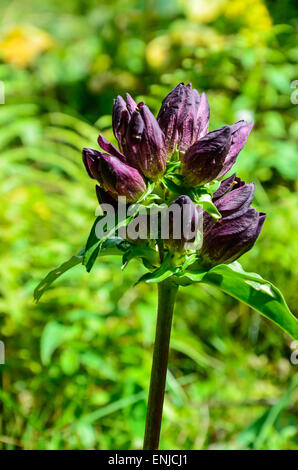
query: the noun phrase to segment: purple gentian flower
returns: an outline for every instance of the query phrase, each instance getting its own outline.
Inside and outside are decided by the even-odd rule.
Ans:
[[[133,167],[139,170],[143,175],[152,180],[155,181],[161,177],[165,171],[167,156],[164,134],[155,118],[147,106],[142,102],[137,105],[128,93],[126,96],[127,101],[125,102],[122,97],[118,96],[114,102],[113,113],[113,129],[120,148],[123,160]],[[105,150],[109,143],[100,136],[99,141],[100,146]],[[115,152],[115,146],[112,151]]]
[[[196,141],[208,133],[209,115],[209,107],[207,99],[203,92],[200,96],[196,89],[192,89],[191,83],[186,86],[182,83],[179,83],[166,97],[163,101],[157,119],[159,124],[165,135],[166,145],[168,153],[172,154],[176,146],[181,151],[185,151]]]
[[[116,199],[120,196],[126,197],[128,202],[132,202],[137,201],[146,190],[146,185],[140,173],[135,168],[131,167],[123,162],[117,157],[91,149],[84,148],[83,151],[83,159],[88,173],[92,178],[97,179],[103,187],[105,191],[109,193],[112,197]]]
[[[254,123],[248,124],[244,121],[240,121],[231,126],[224,126],[207,134],[196,142],[183,154],[181,154],[182,167],[181,171],[185,181],[188,185],[193,186],[201,185],[223,176],[227,173],[236,161],[238,155],[246,142],[252,127]]]
[[[244,253],[252,248],[259,235],[266,217],[265,213],[259,212],[250,207],[254,193],[254,184],[246,184],[234,175],[220,183],[222,184],[214,195],[213,200],[215,205],[223,217],[216,222],[212,218],[209,214],[204,213],[204,219],[203,244],[200,253],[203,263],[207,265],[215,265],[223,263],[229,263],[237,259]]]

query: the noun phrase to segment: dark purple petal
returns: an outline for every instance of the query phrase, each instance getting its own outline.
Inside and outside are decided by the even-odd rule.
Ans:
[[[209,133],[192,145],[184,155],[181,155],[181,159],[182,163],[181,172],[184,177],[185,182],[193,187],[214,180],[222,169],[231,144],[231,130],[230,126],[225,126]]]
[[[232,136],[231,142],[231,146],[225,161],[225,164],[222,170],[218,176],[218,179],[224,175],[229,171],[236,161],[238,155],[241,150],[244,146],[247,140],[252,128],[254,123],[247,124],[245,121],[240,121],[231,126]]]
[[[266,216],[256,211],[256,215],[254,220],[248,228],[245,233],[242,233],[242,235],[239,239],[237,243],[236,243],[230,248],[229,252],[225,253],[225,263],[231,263],[237,259],[252,248],[256,241],[259,235],[263,225]],[[230,258],[227,258],[228,253]]]
[[[133,202],[139,199],[141,195],[145,192],[146,186],[144,181],[138,170],[129,166],[122,162],[118,158],[106,154],[102,154],[99,164],[100,172],[100,181],[107,192],[115,198],[119,196],[125,196],[128,202]]]
[[[130,115],[132,114],[137,107],[137,104],[130,95],[129,93],[126,93],[126,103],[127,109]]]
[[[135,110],[132,114],[129,124],[126,137],[126,152],[128,159],[129,164],[135,168],[141,170],[140,160],[139,156],[140,146],[144,130],[144,123],[139,111],[140,110]]]
[[[213,196],[213,201],[221,214],[222,218],[220,222],[222,223],[222,220],[231,220],[245,213],[249,207],[253,199],[254,191],[254,184],[247,184],[234,174],[222,182],[218,190]],[[204,233],[207,234],[216,223],[214,219],[209,214],[205,212],[203,218],[203,225]]]
[[[178,127],[178,131],[180,136],[178,142],[177,142],[179,150],[185,152],[197,139],[199,122],[198,121],[198,112],[200,101],[200,96],[197,90],[192,90],[190,83],[186,88],[186,99],[183,110],[181,123]]]
[[[186,108],[185,104],[186,100],[186,88],[184,83],[179,83],[165,98],[162,103],[161,108],[158,114],[157,119],[159,124],[165,135],[166,142],[166,146],[169,153],[173,153],[174,149],[178,142],[179,136],[178,130],[183,122],[186,112]]]
[[[147,106],[143,103],[139,103],[137,108],[132,114],[128,129],[127,138],[127,153],[129,164],[140,170],[148,179],[156,180],[164,173],[166,166],[166,157],[167,159],[165,144],[164,135],[157,121]]]
[[[99,175],[98,165],[101,157],[101,153],[96,150],[88,148],[83,148],[82,153],[83,161],[89,176],[94,179],[98,179]]]
[[[98,138],[98,143],[99,145],[105,152],[118,158],[125,163],[126,163],[126,157],[111,143],[103,136],[100,134]]]
[[[122,140],[126,133],[127,126],[129,121],[129,113],[126,104],[124,100],[120,95],[114,101],[112,117],[112,122],[114,134],[119,144],[121,151],[122,149]]]
[[[238,258],[253,246],[258,237],[264,222],[266,214],[258,212],[254,209],[250,208],[243,214],[231,220],[223,218],[214,224],[204,236],[203,246],[201,252],[202,259],[204,263],[214,265],[224,263],[230,263]]]
[[[229,191],[230,191],[235,181],[236,175],[236,173],[234,173],[234,174],[227,178],[221,182],[219,187],[215,193],[213,195],[213,201],[215,201],[223,196]]]
[[[145,128],[140,148],[141,155],[140,153],[141,170],[144,175],[151,179],[155,180],[165,172],[167,156],[165,145],[165,139],[164,134],[160,128],[157,121],[149,109],[146,105],[140,106],[140,113],[143,119]]]
[[[120,152],[111,144],[101,137],[99,143],[103,149],[112,155],[117,157],[122,161],[139,170],[145,176],[152,180],[156,180],[164,173],[166,165],[166,152],[164,135],[158,124],[156,119],[144,103],[142,102],[137,105],[130,95],[126,93],[126,102],[119,95],[114,102],[113,113],[113,127],[121,152]]]
[[[140,169],[139,152],[140,148],[140,144],[143,136],[144,130],[144,122],[140,114],[139,110],[135,110],[132,115],[129,124],[126,139],[126,153],[128,157],[129,164],[136,168]]]
[[[205,93],[201,93],[200,101],[196,118],[197,126],[197,133],[195,141],[203,137],[208,133],[209,121],[210,112],[207,97]]]
[[[253,199],[254,193],[254,184],[246,184],[236,189],[231,191],[214,203],[224,219],[229,220],[238,217],[246,212],[250,205]]]
[[[166,145],[168,153],[172,154],[177,144],[179,151],[186,151],[194,142],[207,133],[209,120],[209,107],[205,93],[200,96],[196,89],[192,89],[191,83],[186,86],[181,82],[169,93],[163,101],[157,119],[161,128],[165,135]]]
[[[263,227],[267,214],[263,212],[259,212],[259,218],[258,225],[256,231],[256,239],[257,239]]]

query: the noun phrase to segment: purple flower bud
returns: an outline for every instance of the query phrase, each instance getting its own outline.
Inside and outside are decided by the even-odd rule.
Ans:
[[[113,128],[114,134],[118,142],[120,148],[123,153],[126,153],[126,137],[128,125],[132,114],[135,109],[136,109],[137,105],[130,95],[127,92],[126,96],[127,102],[119,95],[114,101],[112,117]]]
[[[250,207],[254,193],[254,184],[246,184],[234,175],[224,180],[218,190],[214,195],[213,200],[222,217],[219,221],[215,222],[205,211],[203,219],[204,230],[203,233],[203,245],[200,254],[204,264],[213,265],[224,263],[230,263],[238,258],[252,247],[260,234],[266,215]]]
[[[251,208],[239,217],[232,220],[227,220],[223,219],[217,222],[204,236],[203,246],[201,252],[201,256],[204,264],[210,265],[214,265],[233,262],[246,252],[251,249],[258,237],[262,228],[266,215],[261,212],[257,212],[255,209]]]
[[[119,196],[125,196],[128,202],[135,202],[146,190],[146,185],[138,170],[129,166],[114,156],[91,149],[83,148],[83,159],[87,172],[91,178],[97,179],[103,187],[106,192],[116,200]]]
[[[213,201],[216,207],[219,211],[222,217],[222,219],[229,220],[239,217],[247,211],[253,199],[254,193],[254,184],[247,184],[234,174],[222,182],[217,192],[213,196]],[[204,234],[217,223],[215,221],[210,215],[205,212],[203,218]],[[222,196],[219,196],[220,192],[222,192]]]
[[[237,156],[245,144],[253,124],[248,124],[244,121],[240,121],[232,126],[225,126],[209,133],[204,137],[200,139],[189,148],[186,153],[181,155],[182,167],[182,173],[187,184],[194,186],[201,185],[213,180],[213,179],[220,178],[227,173],[236,161]]]
[[[155,118],[146,105],[142,102],[137,105],[128,93],[125,102],[122,97],[118,96],[114,102],[113,113],[113,129],[119,145],[121,153],[111,144],[100,137],[99,143],[102,148],[131,166],[137,169],[145,176],[152,180],[156,180],[164,173],[166,166],[166,152],[164,135]],[[121,156],[116,154],[117,151]]]
[[[242,186],[246,183],[239,178],[235,176],[237,175],[234,173],[233,175],[227,178],[221,182],[219,187],[217,191],[213,194],[213,201],[215,201],[223,196],[230,191],[237,188]]]
[[[196,207],[190,198],[183,194],[173,201],[168,208],[167,215],[167,222],[169,225],[169,239],[165,241],[165,245],[172,250],[177,251],[182,251],[187,248],[185,244],[194,242],[196,237],[199,220],[199,216]]]
[[[88,174],[91,178],[99,180],[99,176],[98,165],[101,155],[101,152],[98,151],[93,149],[87,148],[83,148],[82,154],[83,158],[83,161],[86,168]]]
[[[122,162],[127,163],[127,160],[125,156],[111,143],[100,134],[98,138],[98,143],[101,148],[107,153],[120,159]]]
[[[128,202],[132,202],[137,201],[146,190],[146,185],[138,170],[122,162],[116,157],[102,153],[99,162],[99,173],[100,177],[99,180],[107,192],[116,199],[119,196],[125,196]]]
[[[186,183],[192,186],[197,186],[211,181],[216,178],[223,167],[231,145],[231,130],[230,126],[226,126],[208,133],[207,135],[199,140],[188,149],[186,153],[181,155],[182,166],[181,167],[181,172]]]
[[[127,133],[127,146],[126,153],[129,164],[140,170],[145,176],[152,180],[157,180],[165,172],[167,156],[164,135],[157,121],[147,106],[143,103],[139,103],[138,106],[132,114]]]
[[[240,121],[231,126],[232,139],[231,146],[229,152],[225,160],[224,165],[222,169],[216,178],[220,178],[223,176],[229,171],[236,161],[238,155],[244,146],[248,138],[254,123],[247,124],[244,120]]]
[[[246,212],[250,205],[253,199],[254,193],[254,184],[244,184],[244,185],[233,190],[229,192],[224,196],[216,201],[215,204],[222,216],[225,220],[229,220],[240,216]]]
[[[192,89],[191,83],[186,86],[181,82],[169,93],[163,101],[157,119],[161,128],[165,135],[167,151],[172,154],[177,144],[179,151],[186,151],[195,141],[204,136],[208,132],[209,118],[209,107],[207,99],[203,92],[200,96],[196,89]]]

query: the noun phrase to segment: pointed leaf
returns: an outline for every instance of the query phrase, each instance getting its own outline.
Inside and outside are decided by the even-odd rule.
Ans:
[[[87,241],[85,250],[83,258],[83,264],[86,268],[87,272],[90,272],[96,259],[99,254],[103,255],[105,254],[109,254],[113,255],[122,254],[121,250],[125,250],[130,244],[121,238],[117,237],[112,238],[104,237],[103,239],[99,239],[96,234],[96,229],[97,223],[105,216],[100,214],[96,219],[92,227]],[[120,222],[114,229],[109,232],[110,237],[114,235],[116,230],[120,227]],[[109,250],[109,253],[106,251]]]
[[[38,284],[34,291],[34,299],[38,302],[44,293],[50,288],[54,281],[60,277],[63,274],[77,265],[83,263],[83,258],[85,251],[85,246],[77,255],[73,256],[67,261],[63,263],[58,267],[48,273],[46,277]],[[119,237],[114,239],[108,240],[102,245],[100,252],[100,256],[111,255],[122,255],[124,250],[129,247],[129,243]],[[94,262],[98,253],[97,253],[93,262]]]
[[[208,214],[210,214],[213,219],[217,220],[221,218],[221,215],[214,203],[212,201],[212,197],[209,193],[205,193],[200,195],[194,197],[194,199],[196,204],[200,205]]]
[[[170,265],[171,255],[169,252],[168,254],[159,268],[151,272],[145,274],[139,279],[135,285],[139,284],[139,283],[144,281],[150,283],[158,283],[166,279],[171,276],[176,272],[177,272],[179,268],[178,267],[174,267]]]
[[[60,265],[60,266],[49,272],[45,278],[38,284],[34,291],[34,299],[38,302],[45,291],[49,289],[52,283],[67,271],[71,269],[82,262],[83,256],[83,250],[77,255],[73,256],[68,260]]]
[[[298,339],[298,320],[290,311],[281,292],[273,285],[270,282],[263,279],[257,273],[246,273],[242,268],[239,262],[228,265],[223,264],[214,267],[207,271],[201,269],[194,271],[188,270],[183,274],[194,282],[200,282],[215,286],[224,292],[247,304],[275,323],[296,340]]]

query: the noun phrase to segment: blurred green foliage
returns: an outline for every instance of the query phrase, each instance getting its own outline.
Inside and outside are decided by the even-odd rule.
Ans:
[[[156,113],[164,95],[180,81],[192,81],[194,87],[206,91],[211,106],[211,128],[243,118],[255,121],[255,126],[246,148],[240,154],[237,165],[238,175],[256,184],[255,206],[269,213],[262,234],[255,248],[243,258],[244,268],[258,272],[276,284],[284,293],[292,311],[297,314],[298,297],[297,282],[298,225],[297,164],[298,106],[291,103],[291,82],[297,78],[297,7],[294,1],[230,0],[119,0],[41,1],[1,0],[0,78],[5,84],[6,103],[0,106],[0,151],[1,207],[0,338],[6,346],[6,363],[2,370],[0,445],[4,448],[48,449],[141,449],[155,324],[156,298],[155,287],[144,285],[132,286],[144,269],[134,262],[122,274],[119,261],[112,258],[99,259],[90,276],[80,266],[65,275],[36,307],[32,302],[33,289],[46,273],[80,249],[93,222],[96,203],[93,184],[83,170],[80,151],[83,146],[95,146],[99,129],[112,138],[110,115],[113,96],[126,91],[146,101]],[[208,286],[181,289],[175,313],[161,444],[164,449],[297,449],[297,374],[290,360],[291,339],[253,311]]]

